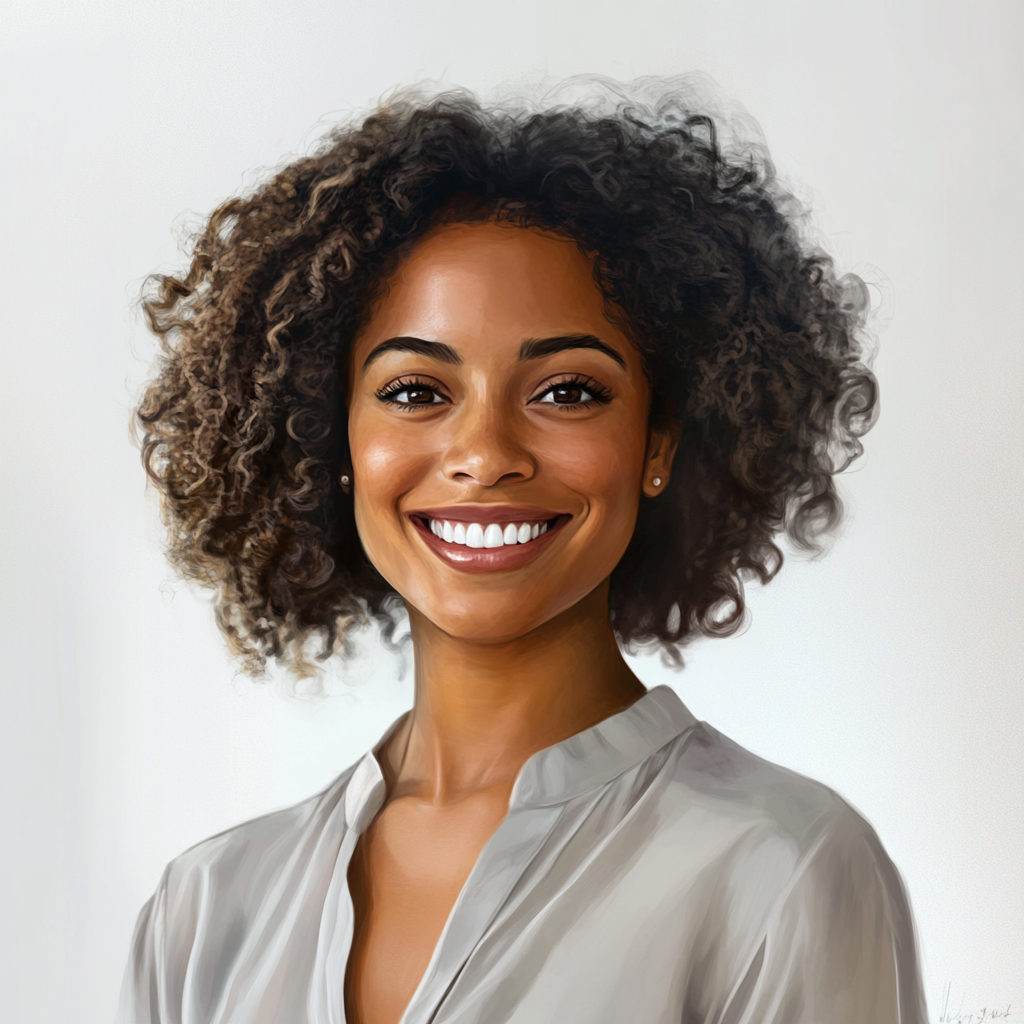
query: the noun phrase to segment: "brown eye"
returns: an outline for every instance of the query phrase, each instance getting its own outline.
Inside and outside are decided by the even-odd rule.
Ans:
[[[408,387],[399,392],[394,396],[396,401],[404,404],[417,405],[422,405],[433,404],[437,399],[436,393],[431,388],[419,386],[414,387]]]
[[[590,396],[578,386],[560,386],[553,389],[551,393],[553,402],[559,404],[580,404],[584,399],[584,394],[589,399]]]
[[[407,409],[414,407],[422,407],[445,403],[449,400],[436,389],[426,383],[411,381],[397,381],[377,393],[377,398],[383,402],[403,407]]]
[[[597,405],[606,403],[610,397],[607,391],[596,382],[568,380],[551,385],[537,398],[532,401],[543,404],[552,404],[564,406],[582,406]]]

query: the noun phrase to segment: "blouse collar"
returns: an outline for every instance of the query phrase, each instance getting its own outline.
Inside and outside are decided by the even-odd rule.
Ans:
[[[521,769],[512,790],[510,810],[563,803],[609,782],[644,760],[695,724],[697,720],[670,687],[662,684],[652,689],[625,710],[530,756]],[[361,833],[378,812],[384,796],[384,779],[376,754],[402,719],[400,718],[356,765],[346,787],[345,818],[349,828]]]
[[[670,687],[662,685],[652,689],[624,711],[531,756],[520,771],[512,792],[509,809],[562,803],[607,783],[647,758],[696,723],[696,719]]]

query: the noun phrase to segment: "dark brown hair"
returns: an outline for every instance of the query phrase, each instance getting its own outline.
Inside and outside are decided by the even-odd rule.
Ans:
[[[271,655],[306,670],[305,642],[318,637],[321,657],[343,646],[349,626],[373,616],[392,627],[397,597],[367,559],[356,532],[351,501],[338,484],[348,459],[343,377],[348,348],[374,290],[397,256],[459,202],[468,217],[496,217],[570,236],[593,261],[596,281],[641,351],[652,386],[652,417],[676,420],[682,435],[669,488],[657,499],[642,499],[635,534],[610,583],[614,630],[626,645],[657,643],[673,656],[695,634],[726,636],[743,622],[743,578],[772,579],[783,559],[773,537],[783,529],[803,548],[836,524],[842,511],[832,477],[857,456],[876,409],[877,387],[861,356],[867,290],[857,277],[835,278],[829,258],[802,239],[799,208],[780,186],[762,149],[723,152],[712,121],[669,93],[656,103],[576,104],[542,110],[487,108],[463,90],[430,97],[405,94],[357,124],[338,127],[311,156],[296,160],[249,194],[223,202],[194,240],[189,268],[182,276],[155,276],[143,304],[151,327],[163,342],[163,356],[137,410],[147,471],[162,493],[171,562],[184,574],[216,588],[218,621],[248,670],[257,672]]]

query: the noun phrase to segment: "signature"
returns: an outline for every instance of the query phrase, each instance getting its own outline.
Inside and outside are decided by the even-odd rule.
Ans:
[[[987,1021],[1004,1020],[1011,1016],[1011,1008],[1009,1003],[1004,1008],[999,1006],[985,1006],[973,1011],[965,1011],[964,1006],[966,999],[965,993],[961,997],[959,1007],[955,1010],[951,1010],[950,1005],[951,985],[947,982],[944,987],[942,999],[942,1010],[939,1020],[939,1024],[982,1024]]]

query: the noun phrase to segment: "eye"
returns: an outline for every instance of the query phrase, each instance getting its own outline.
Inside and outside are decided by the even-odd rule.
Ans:
[[[388,397],[401,404],[418,405],[425,405],[439,403],[443,401],[439,395],[431,388],[420,386],[413,386],[401,390]]]
[[[587,390],[578,385],[561,385],[553,387],[542,396],[538,401],[558,404],[579,404],[592,401],[593,397]]]
[[[609,392],[594,380],[577,378],[557,382],[550,385],[537,397],[531,401],[537,403],[573,407],[580,407],[598,404],[605,404],[610,398]]]
[[[449,399],[444,396],[439,390],[428,382],[412,380],[398,380],[377,391],[377,398],[383,402],[395,405],[407,410],[416,407],[423,407],[449,403]]]

